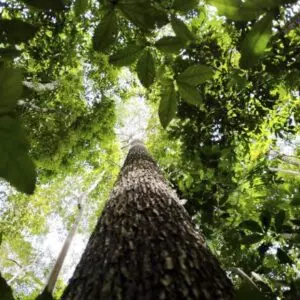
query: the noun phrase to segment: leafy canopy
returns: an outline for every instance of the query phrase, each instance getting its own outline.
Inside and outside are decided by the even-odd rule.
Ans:
[[[142,0],[91,1],[87,0],[13,0],[0,4],[0,175],[5,181],[0,206],[3,210],[0,230],[2,242],[0,265],[6,270],[3,274],[22,297],[35,297],[41,290],[45,277],[34,270],[34,243],[27,240],[26,233],[40,237],[46,235],[48,216],[54,210],[68,228],[75,216],[69,207],[76,207],[75,200],[70,201],[72,182],[78,180],[77,192],[82,191],[101,173],[103,177],[96,192],[90,198],[87,231],[91,229],[117,174],[121,150],[114,130],[120,125],[117,117],[118,103],[127,101],[133,94],[142,94],[154,117],[149,124],[148,145],[159,164],[181,197],[187,200],[186,208],[205,235],[210,246],[239,288],[238,296],[242,300],[245,296],[293,299],[299,298],[299,228],[300,224],[299,165],[297,142],[299,138],[299,88],[300,84],[298,7],[293,0],[244,1],[236,0],[221,1],[175,0],[150,1]],[[17,266],[7,259],[11,251],[23,265],[32,265],[23,277],[14,280]],[[130,78],[118,78],[124,66],[130,71]],[[254,282],[255,288],[241,275],[240,268]],[[26,294],[20,287],[25,283],[32,287]],[[1,282],[7,291],[7,297],[12,297],[1,276]],[[22,192],[35,195],[29,197],[15,191],[11,186]],[[289,155],[281,144],[289,145]]]

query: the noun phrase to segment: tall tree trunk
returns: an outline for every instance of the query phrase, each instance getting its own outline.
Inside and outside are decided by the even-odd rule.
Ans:
[[[174,191],[168,186],[156,164],[141,142],[135,141],[129,152],[110,197],[69,284],[61,298],[65,300],[126,299],[130,300],[139,299],[144,300],[173,299],[232,299],[233,291],[231,283],[217,261],[205,245],[203,238],[194,228],[188,215],[183,207],[179,204],[179,200]]]

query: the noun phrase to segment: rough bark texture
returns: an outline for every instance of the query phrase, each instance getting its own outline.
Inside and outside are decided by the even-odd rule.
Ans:
[[[126,299],[130,300],[139,299],[144,300],[173,299],[232,299],[233,291],[231,283],[217,261],[205,245],[203,238],[194,228],[188,215],[185,210],[179,203],[176,194],[170,189],[152,158],[141,143],[136,143],[131,148],[110,197],[70,282],[62,297],[63,300]]]

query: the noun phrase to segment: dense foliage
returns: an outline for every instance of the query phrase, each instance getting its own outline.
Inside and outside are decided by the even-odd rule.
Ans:
[[[244,299],[244,281],[251,285],[254,296],[269,299],[297,299],[300,295],[300,190],[299,128],[300,48],[299,3],[294,0],[227,0],[163,0],[157,1],[135,0],[64,0],[0,0],[0,175],[3,179],[0,189],[0,260],[1,272],[6,281],[0,277],[0,286],[10,295],[6,280],[20,299],[34,299],[43,288],[53,261],[52,256],[45,262],[44,254],[36,246],[38,240],[44,240],[50,228],[61,222],[64,231],[70,227],[76,215],[77,200],[95,180],[100,180],[97,188],[89,195],[80,232],[86,234],[90,232],[116,177],[123,154],[120,144],[132,136],[116,134],[124,121],[141,112],[133,108],[128,112],[123,108],[134,97],[143,97],[152,117],[148,124],[147,141],[150,151],[179,195],[186,200],[186,208],[204,234],[209,245],[241,292],[240,299]],[[58,296],[66,283],[61,280],[56,291]],[[130,71],[123,74],[124,66]]]

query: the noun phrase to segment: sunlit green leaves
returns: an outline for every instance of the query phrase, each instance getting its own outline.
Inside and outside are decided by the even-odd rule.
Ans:
[[[172,17],[171,23],[172,27],[177,37],[183,41],[183,42],[187,42],[193,40],[194,38],[193,34],[191,32],[185,23],[179,19],[175,17]]]
[[[159,117],[161,125],[165,128],[167,127],[171,120],[175,117],[177,109],[177,94],[175,90],[174,84],[172,80],[168,80],[165,84],[162,85],[161,90],[161,98],[159,108]]]
[[[193,85],[197,85],[203,83],[208,80],[212,78],[214,74],[213,70],[209,67],[204,65],[197,64],[191,66],[186,69],[180,74],[178,75],[176,79],[178,83],[183,83]]]
[[[138,77],[143,86],[147,88],[153,83],[155,76],[156,71],[155,66],[155,61],[153,56],[150,50],[148,49],[149,50],[145,50],[138,61],[137,66],[137,71]]]
[[[59,11],[64,10],[65,7],[64,2],[63,0],[21,0],[25,3],[30,6],[34,7],[38,9],[46,10],[50,10]]]
[[[17,44],[23,42],[27,42],[32,38],[33,38],[39,28],[38,27],[18,19],[13,19],[9,20],[5,19],[1,19],[3,20],[0,20],[0,38],[2,42],[4,42],[12,44]]]
[[[110,63],[119,66],[126,66],[131,64],[135,62],[142,52],[144,48],[142,46],[134,44],[130,44],[124,48],[121,49],[116,53],[109,58]]]
[[[183,12],[187,12],[197,7],[199,0],[174,0],[173,8],[178,11]]]
[[[245,87],[247,83],[247,79],[246,78],[241,76],[237,74],[232,74],[231,78],[227,85],[227,88],[235,88],[233,87],[240,89],[238,90],[243,90]]]
[[[262,19],[255,23],[251,29],[246,35],[244,39],[241,44],[241,51],[240,68],[249,68],[255,65],[258,61],[263,55],[265,51],[269,41],[272,35],[272,28],[273,14],[272,12],[265,15]]]
[[[195,105],[199,105],[202,103],[202,99],[200,95],[198,89],[193,86],[183,82],[177,82],[178,90],[181,97],[188,103]]]
[[[117,37],[118,32],[117,21],[116,15],[114,10],[109,10],[104,16],[101,20],[97,27],[96,27],[93,38],[93,46],[96,51],[103,51],[110,47],[115,41]]]
[[[1,300],[14,300],[13,294],[11,289],[10,287],[7,283],[5,279],[1,276],[1,272],[0,275],[0,286]]]
[[[247,3],[243,2],[240,0],[230,0],[226,1],[220,0],[207,0],[207,3],[214,6],[218,9],[218,13],[225,16],[229,19],[238,21],[242,20],[246,21],[255,19],[264,12],[259,5],[258,7],[257,7],[253,5],[247,5]]]
[[[212,77],[214,73],[211,68],[204,65],[196,64],[198,65],[193,65],[187,68],[181,73],[176,77],[177,86],[181,97],[187,102],[194,105],[199,105],[203,102],[199,92],[195,86],[206,81]]]
[[[208,1],[217,7],[219,13],[227,18],[244,22],[234,22],[214,17],[211,8],[197,0],[149,1],[144,0],[90,1],[93,5],[89,8],[87,0],[63,1],[71,11],[55,13],[64,6],[59,4],[57,10],[51,6],[62,1],[24,1],[40,7],[38,13],[33,6],[28,8],[17,1],[8,1],[9,9],[3,7],[2,18],[19,18],[34,25],[40,25],[37,39],[30,35],[31,43],[19,45],[22,41],[30,41],[23,35],[21,27],[7,32],[18,37],[2,38],[1,58],[8,57],[7,65],[23,66],[27,82],[45,85],[58,81],[58,88],[42,95],[31,90],[24,94],[16,107],[22,85],[22,79],[6,74],[0,81],[6,88],[0,90],[0,111],[2,115],[8,113],[19,115],[26,127],[32,146],[30,150],[40,168],[39,179],[48,182],[57,173],[68,172],[71,164],[81,165],[84,160],[92,168],[99,165],[94,153],[96,143],[110,143],[114,125],[114,107],[109,108],[110,114],[94,112],[104,105],[104,96],[131,97],[132,93],[147,93],[147,104],[157,105],[157,95],[161,94],[159,114],[161,124],[165,127],[172,124],[161,134],[167,136],[164,140],[157,139],[163,150],[167,144],[171,150],[166,154],[165,149],[157,156],[160,163],[168,158],[163,170],[188,201],[186,207],[207,234],[210,243],[225,267],[232,265],[233,261],[251,276],[253,270],[257,270],[278,295],[280,288],[275,287],[279,279],[287,287],[292,276],[287,258],[275,252],[278,247],[296,262],[300,240],[298,232],[300,197],[290,187],[299,185],[295,178],[287,179],[283,175],[269,174],[268,167],[279,167],[275,158],[269,166],[270,155],[261,150],[267,145],[259,142],[279,133],[284,135],[287,126],[273,123],[273,111],[282,124],[290,123],[289,135],[296,131],[297,115],[290,107],[284,115],[282,111],[294,101],[292,96],[281,102],[277,97],[278,85],[285,89],[285,82],[291,74],[297,79],[298,72],[296,50],[298,46],[296,31],[289,22],[294,17],[283,7],[276,9],[282,0]],[[266,57],[256,69],[250,67],[258,38],[254,38],[243,48],[240,42],[252,32],[265,14],[274,9],[276,16],[276,29],[262,55],[270,49]],[[12,145],[6,153],[0,155],[0,162],[8,152],[13,154],[9,157],[10,170],[14,168],[15,149],[21,148],[13,129],[4,144]],[[136,85],[130,74],[126,79],[126,86],[118,85],[117,75],[126,76],[132,71],[137,71],[139,79],[145,87],[151,87],[147,92]],[[257,143],[258,161],[247,162],[248,150],[252,142]],[[90,51],[90,33],[97,28],[92,44],[103,54]],[[244,71],[238,67],[239,53],[246,62],[247,67]],[[156,28],[167,22],[166,13],[169,19],[169,25],[161,30]],[[161,81],[164,75],[171,79],[164,85]],[[132,65],[121,72],[114,68]],[[86,118],[86,102],[91,112]],[[155,79],[155,69],[162,70]],[[73,74],[83,70],[73,81]],[[266,260],[270,256],[274,259],[268,265]],[[116,149],[106,152],[115,156]],[[177,115],[176,122],[170,122]],[[260,178],[259,185],[254,179]],[[284,220],[281,210],[285,211]],[[2,25],[0,32],[4,36]],[[273,67],[274,73],[268,73]],[[197,106],[188,105],[184,101]],[[0,141],[2,147],[3,134]],[[268,124],[261,126],[267,120]]]
[[[21,70],[7,68],[3,67],[0,67],[0,113],[6,113],[13,109],[16,104],[18,99],[21,95],[22,91],[22,80],[23,78]]]
[[[76,0],[74,6],[74,11],[76,16],[79,16],[83,14],[88,10],[89,6],[89,0]]]
[[[161,51],[168,53],[177,53],[181,50],[180,49],[184,48],[185,44],[180,38],[171,36],[167,36],[160,39],[155,43],[155,47]]]
[[[32,194],[35,187],[36,176],[34,164],[27,154],[29,146],[24,136],[24,134],[18,121],[8,116],[2,116],[0,119],[0,177],[5,179],[19,190],[28,194]]]

